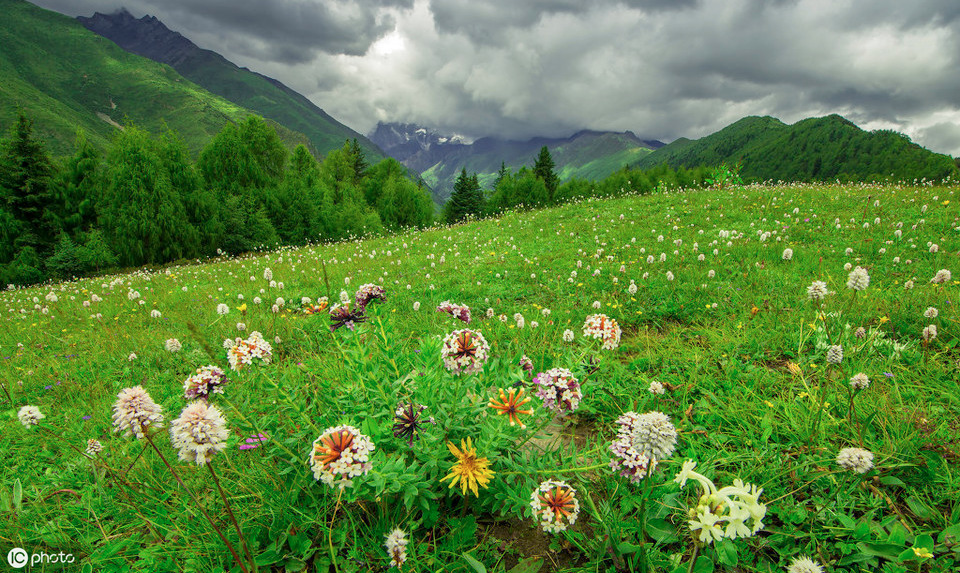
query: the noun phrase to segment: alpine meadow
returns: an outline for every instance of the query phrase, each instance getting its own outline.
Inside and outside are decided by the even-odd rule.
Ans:
[[[946,573],[960,570],[960,162],[889,128],[868,129],[864,110],[782,122],[766,108],[695,138],[638,137],[633,131],[585,129],[554,137],[560,130],[496,133],[512,116],[469,78],[464,99],[435,104],[438,129],[418,125],[417,103],[434,95],[397,89],[398,107],[380,105],[395,71],[369,65],[431,38],[418,16],[442,27],[454,6],[473,20],[446,32],[451,63],[464,43],[490,37],[495,0],[468,8],[420,1],[372,8],[362,2],[294,4],[307,26],[313,9],[352,32],[324,30],[323,42],[355,42],[312,60],[257,28],[278,25],[286,5],[258,21],[241,2],[203,40],[238,33],[237,63],[269,51],[275,80],[202,49],[150,15],[90,13],[100,4],[84,1],[80,22],[19,0],[0,0],[0,450],[0,554],[14,570],[125,573],[183,572],[738,573]],[[467,142],[446,114],[465,101],[482,104],[475,116],[491,127]],[[324,83],[308,98],[286,85],[314,67],[334,75],[349,97]],[[370,112],[368,139],[318,108],[319,93],[348,113]],[[582,14],[637,10],[664,25],[679,8],[610,6],[603,0]],[[184,2],[162,16],[190,15],[200,28],[220,7]],[[381,69],[384,86],[364,93],[354,75]],[[434,72],[438,91],[447,90],[452,64]],[[519,49],[514,64],[549,58]],[[714,1],[684,7],[690,21]],[[521,128],[549,115],[547,101]],[[613,72],[601,61],[591,81]],[[541,13],[531,31],[555,22]],[[523,23],[523,2],[508,13]]]

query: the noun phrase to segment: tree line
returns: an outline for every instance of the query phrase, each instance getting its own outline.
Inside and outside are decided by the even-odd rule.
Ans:
[[[595,181],[573,178],[561,184],[548,148],[543,146],[532,168],[523,166],[514,174],[503,162],[490,190],[483,191],[477,173],[468,174],[464,167],[454,185],[454,190],[443,211],[443,219],[451,224],[472,217],[478,218],[497,214],[509,209],[524,209],[548,207],[587,197],[613,197],[631,193],[645,194],[657,189],[684,188],[699,187],[707,184],[715,168],[709,167],[683,168],[673,169],[664,164],[650,169],[642,169],[625,167],[600,181]]]
[[[6,138],[0,139],[0,283],[22,285],[89,274],[112,268],[159,264],[223,253],[234,254],[283,244],[298,245],[313,241],[336,240],[433,224],[435,208],[427,188],[409,179],[406,168],[391,158],[370,166],[355,139],[318,161],[302,144],[289,153],[272,127],[254,115],[239,125],[228,123],[192,161],[182,139],[172,131],[156,137],[130,124],[117,133],[109,149],[99,150],[78,133],[74,156],[55,162],[34,133],[32,121],[21,112]]]

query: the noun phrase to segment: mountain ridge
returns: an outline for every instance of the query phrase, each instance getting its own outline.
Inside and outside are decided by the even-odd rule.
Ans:
[[[583,129],[568,137],[534,137],[527,140],[511,140],[488,136],[469,142],[463,136],[447,135],[413,123],[379,122],[369,135],[371,140],[411,170],[421,173],[426,183],[434,189],[437,200],[442,203],[452,190],[453,184],[461,169],[477,173],[481,183],[490,186],[502,164],[514,171],[524,166],[532,166],[541,147],[546,146],[551,151],[561,181],[575,177],[600,179],[664,144],[656,140],[642,140],[630,131],[614,132]]]
[[[137,19],[124,7],[111,14],[97,12],[91,17],[80,16],[76,19],[87,29],[115,43],[123,49],[170,66],[186,78],[211,92],[293,130],[304,134],[310,141],[315,152],[322,155],[341,147],[346,140],[356,139],[371,160],[377,161],[385,157],[384,153],[366,137],[338,121],[309,99],[278,80],[232,63],[219,53],[197,46],[192,40],[169,28],[155,16],[147,15]]]

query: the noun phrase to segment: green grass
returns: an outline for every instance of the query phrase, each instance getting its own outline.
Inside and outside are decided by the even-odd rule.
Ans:
[[[165,428],[154,435],[158,447],[200,502],[194,502],[147,443],[112,433],[111,407],[120,389],[141,384],[163,408],[166,428],[183,407],[182,382],[198,367],[212,363],[227,367],[222,341],[257,330],[274,343],[272,362],[229,372],[225,392],[212,398],[230,424],[229,445],[211,461],[261,570],[384,571],[389,565],[383,537],[397,526],[409,533],[407,571],[644,571],[782,571],[797,556],[807,554],[831,571],[950,571],[960,567],[960,443],[958,373],[958,244],[955,187],[808,186],[744,187],[589,201],[446,228],[0,293],[0,378],[5,388],[0,447],[8,460],[0,474],[0,539],[28,551],[69,552],[94,571],[207,571],[239,567],[200,510],[202,504],[242,558],[241,544],[208,470],[179,461]],[[697,505],[696,483],[680,489],[673,479],[688,458],[721,488],[739,479],[763,487],[764,527],[751,537],[699,545],[688,525],[688,509]],[[637,486],[607,468],[618,416],[655,410],[669,415],[679,434],[675,452]],[[583,399],[575,412],[556,418],[534,397],[525,429],[510,425],[486,403],[514,383],[533,391],[518,362],[526,354],[538,372],[567,367],[582,381]],[[321,431],[342,424],[351,424],[375,442],[371,470],[342,493],[315,480],[306,460]],[[452,376],[441,364],[440,339],[464,324],[434,308],[446,299],[472,307],[472,323],[491,345],[490,357],[479,375]],[[326,315],[298,313],[299,299],[352,293],[363,283],[383,284],[388,296],[356,330],[329,331]],[[543,479],[563,479],[578,491],[580,518],[566,532],[548,535],[537,528],[529,507],[531,492]],[[441,483],[455,461],[445,444],[469,437],[495,474],[477,498]],[[601,351],[581,334],[584,318],[604,312],[624,329],[619,349]],[[412,447],[392,434],[394,410],[401,399],[426,405],[425,423]],[[864,475],[842,470],[835,461],[838,450],[855,445],[874,452],[874,468]],[[871,285],[857,294],[847,287],[846,263],[867,267]],[[23,428],[16,411],[33,404],[46,414],[39,427]],[[805,293],[816,279],[829,284],[822,315]],[[850,402],[849,379],[862,371],[871,384]],[[825,362],[827,342],[843,344],[844,360],[837,366]],[[261,431],[270,439],[256,450],[238,450],[245,438]],[[80,453],[92,437],[105,448],[93,459]],[[929,283],[940,268],[954,272],[948,284]],[[937,324],[938,337],[924,345],[920,330]],[[177,354],[163,349],[169,337],[184,343]],[[667,387],[662,397],[647,392],[652,380]],[[287,300],[278,313],[270,309],[277,296]],[[940,310],[933,320],[922,317],[928,306]],[[562,341],[566,328],[577,334],[572,344]],[[283,289],[263,278],[267,267]]]

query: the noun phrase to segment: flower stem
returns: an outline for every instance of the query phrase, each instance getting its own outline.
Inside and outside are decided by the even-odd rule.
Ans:
[[[577,468],[551,468],[543,470],[527,471],[529,470],[502,472],[501,475],[513,475],[522,474],[526,475],[535,474],[545,474],[552,473],[556,474],[571,473],[581,473],[601,469],[608,466],[606,462],[595,465]]]
[[[213,466],[213,462],[208,462],[207,465],[216,486],[225,505],[228,514],[240,539],[244,552],[251,565],[252,571],[256,572],[257,568],[256,563],[252,556],[247,542],[237,521],[226,496],[222,488]]]
[[[150,433],[144,431],[143,433],[147,441],[156,452],[164,464],[171,473],[179,485],[185,490],[201,511],[207,520],[227,547],[236,562],[244,573],[249,573],[249,572],[233,546],[227,539],[221,530],[212,519],[204,507],[199,501],[193,492],[187,487],[178,474],[169,463],[154,442]]]

